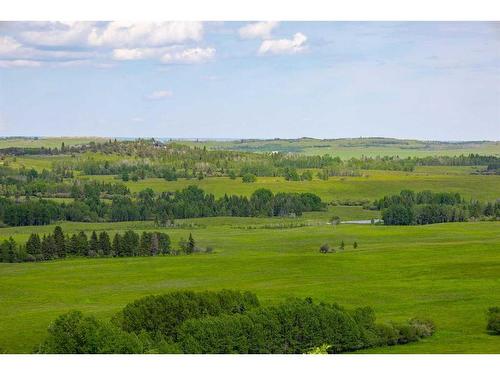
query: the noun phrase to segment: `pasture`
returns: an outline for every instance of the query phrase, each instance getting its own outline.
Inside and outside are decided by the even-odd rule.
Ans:
[[[331,177],[326,181],[315,178],[311,181],[287,181],[282,177],[258,177],[256,183],[242,183],[241,178],[233,180],[227,177],[212,177],[201,180],[195,179],[179,179],[175,181],[166,181],[160,178],[150,178],[134,182],[129,180],[126,184],[132,192],[137,192],[149,187],[157,192],[178,190],[191,185],[196,185],[219,198],[225,194],[250,195],[258,188],[266,188],[276,192],[313,192],[326,201],[350,199],[354,200],[367,199],[371,201],[383,197],[384,195],[397,194],[403,189],[410,189],[416,191],[427,190],[457,192],[467,199],[492,200],[499,198],[500,176],[473,175],[420,172],[376,171],[362,171],[365,175],[361,177]],[[85,176],[81,178],[109,181],[117,181],[114,176]]]
[[[488,306],[500,304],[498,289],[500,282],[500,226],[499,222],[455,223],[407,227],[392,227],[373,225],[328,225],[320,220],[305,217],[297,220],[309,221],[310,227],[270,229],[264,225],[290,222],[296,219],[258,218],[211,218],[178,220],[198,224],[196,229],[160,229],[170,234],[174,247],[182,236],[186,238],[190,232],[201,246],[213,246],[216,253],[208,254],[136,258],[90,259],[69,259],[42,263],[0,264],[0,347],[7,352],[30,352],[43,337],[49,322],[62,313],[74,308],[106,319],[127,303],[139,297],[175,289],[214,290],[224,288],[246,289],[257,293],[263,303],[272,304],[289,297],[311,297],[319,301],[337,302],[348,307],[373,305],[380,321],[396,321],[422,315],[434,320],[438,328],[436,335],[419,343],[379,349],[374,351],[393,353],[499,353],[500,347],[498,338],[485,333],[485,311]],[[154,229],[152,222],[132,222],[128,223],[63,223],[65,232],[100,230],[117,231]],[[54,225],[41,227],[1,228],[0,234],[2,238],[12,235],[17,240],[23,240],[33,231],[46,233],[54,229]],[[317,248],[326,241],[336,248],[342,240],[347,244],[345,250],[329,254],[320,254]],[[357,241],[360,247],[353,249],[352,242]]]

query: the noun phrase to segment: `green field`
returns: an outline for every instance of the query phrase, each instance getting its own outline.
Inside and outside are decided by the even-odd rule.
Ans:
[[[110,138],[92,137],[8,137],[6,138],[0,138],[0,149],[4,148],[15,147],[20,147],[37,148],[41,147],[50,148],[60,148],[62,143],[64,142],[66,146],[72,146],[84,144],[92,142],[105,142]]]
[[[226,218],[192,219],[186,221],[201,224],[200,228],[190,230],[180,229],[166,229],[174,243],[191,232],[201,246],[215,246],[215,254],[113,259],[72,259],[32,264],[0,264],[0,345],[6,352],[29,352],[42,339],[51,320],[70,309],[78,309],[106,319],[136,297],[177,289],[214,290],[222,288],[248,289],[255,292],[265,304],[276,303],[290,296],[311,296],[317,300],[339,303],[348,307],[372,305],[381,321],[401,320],[415,316],[423,316],[435,319],[438,329],[434,336],[419,343],[373,350],[377,352],[400,353],[499,353],[500,339],[485,333],[485,311],[488,306],[500,305],[500,222],[456,223],[408,227],[395,227],[342,224],[336,227],[305,217],[299,221],[309,221],[312,225],[307,227],[283,229],[245,229],[249,227],[291,221],[295,219]],[[150,222],[128,223],[64,223],[65,231],[101,229],[113,231],[129,228],[140,230],[154,228]],[[54,226],[0,229],[1,238],[12,234],[18,240],[25,239],[31,231],[49,232]],[[342,239],[347,245],[344,251],[325,255],[318,252],[319,245],[327,241],[336,248]],[[358,241],[358,250],[352,249],[352,241]]]
[[[324,139],[303,138],[299,139],[247,140],[215,141],[211,140],[191,141],[175,141],[187,145],[214,149],[255,152],[271,152],[298,153],[306,155],[319,155],[330,154],[345,159],[363,156],[377,156],[424,157],[438,154],[450,156],[473,153],[493,155],[500,155],[500,142],[491,141],[485,142],[445,142],[410,140],[406,140],[387,138],[366,138]]]
[[[374,200],[390,194],[398,194],[402,189],[444,191],[458,192],[467,199],[494,200],[500,197],[500,176],[472,175],[466,175],[462,173],[450,174],[442,174],[425,172],[365,171],[365,177],[332,177],[326,181],[315,179],[311,181],[287,181],[282,177],[258,177],[256,183],[242,183],[241,178],[233,180],[227,177],[212,177],[201,180],[193,179],[180,179],[176,181],[168,181],[158,178],[151,178],[134,182],[130,181],[126,183],[132,192],[137,192],[146,188],[151,188],[157,192],[178,190],[190,185],[196,185],[219,198],[225,194],[249,195],[259,188],[267,188],[275,192],[313,192],[326,201],[349,199],[363,199]],[[84,176],[87,178],[108,181],[116,181],[113,176]]]

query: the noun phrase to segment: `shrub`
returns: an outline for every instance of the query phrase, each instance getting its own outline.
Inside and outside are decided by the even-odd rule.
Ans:
[[[248,292],[243,292],[227,290],[222,290],[218,292],[204,292],[180,291],[157,296],[148,296],[128,304],[113,320],[126,331],[139,333],[143,330],[154,335],[175,338],[178,326],[187,319],[199,318],[224,314],[242,313],[252,308],[259,306],[259,302],[255,294]]]
[[[320,253],[326,253],[330,252],[330,248],[331,249],[329,244],[326,243],[320,246]]]
[[[80,311],[72,311],[58,317],[48,328],[48,336],[44,342],[39,347],[38,352],[43,353],[68,354],[121,353],[143,353],[146,349],[144,344],[137,335],[125,332],[110,323],[100,321],[92,316],[84,316]]]
[[[184,353],[279,353],[284,354],[303,353],[327,343],[329,353],[336,353],[356,350],[370,345],[363,336],[363,327],[359,324],[345,311],[336,305],[314,304],[310,301],[300,300],[291,300],[286,303],[276,306],[254,309],[244,314],[226,315],[188,320],[179,328],[179,344]]]
[[[488,319],[487,328],[488,332],[495,335],[500,335],[500,307],[491,307],[488,309],[488,313],[487,315]]]
[[[245,183],[251,183],[256,182],[257,178],[254,174],[248,173],[247,173],[242,176],[242,182]]]

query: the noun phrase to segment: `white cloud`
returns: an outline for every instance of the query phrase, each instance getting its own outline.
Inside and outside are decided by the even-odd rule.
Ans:
[[[34,26],[34,30],[28,30],[20,33],[19,38],[24,42],[28,44],[40,46],[48,46],[52,47],[74,45],[86,45],[90,34],[94,28],[95,23],[89,22],[49,22],[38,25],[32,23],[28,24]]]
[[[168,98],[173,96],[173,92],[169,90],[158,90],[160,91],[155,91],[148,95],[147,98],[147,99],[152,100],[159,100]]]
[[[167,52],[161,57],[160,61],[167,64],[170,63],[200,63],[212,60],[215,56],[216,49],[211,47],[205,48],[198,48],[191,48],[176,52]]]
[[[38,61],[28,60],[0,60],[0,68],[5,68],[26,67],[31,68],[35,67],[39,67],[43,64],[42,63]]]
[[[121,47],[148,46],[152,47],[157,46],[163,46],[176,43],[182,43],[188,41],[198,41],[202,39],[203,33],[203,24],[200,22],[162,22],[158,23],[150,22],[129,23],[123,22],[110,22],[104,29],[96,27],[94,27],[88,36],[88,44],[94,46]]]
[[[257,22],[248,24],[242,27],[238,30],[240,37],[244,39],[251,39],[258,38],[267,39],[271,38],[271,34],[272,30],[278,26],[279,22],[270,21],[268,22]]]
[[[304,51],[307,47],[306,45],[307,37],[303,34],[299,32],[293,35],[293,39],[287,39],[265,40],[262,43],[258,51],[258,53],[262,55],[267,54],[293,54],[298,53]]]
[[[144,121],[144,119],[140,117],[135,117],[131,119],[132,122],[139,123],[143,123]]]

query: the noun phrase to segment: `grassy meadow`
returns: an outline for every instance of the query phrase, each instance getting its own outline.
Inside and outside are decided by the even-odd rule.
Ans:
[[[287,181],[282,177],[258,177],[256,183],[242,183],[241,178],[233,180],[227,177],[212,177],[201,180],[193,179],[179,179],[175,181],[166,181],[160,178],[150,178],[134,182],[129,180],[126,184],[132,192],[137,192],[149,187],[157,192],[178,190],[191,185],[196,185],[219,198],[225,194],[250,195],[258,188],[266,188],[276,192],[313,192],[326,201],[351,199],[356,200],[365,199],[372,200],[383,197],[384,195],[397,194],[403,189],[409,189],[417,191],[425,190],[457,192],[467,199],[494,200],[499,197],[500,176],[470,175],[460,173],[452,174],[421,172],[378,171],[362,171],[365,175],[361,177],[332,177],[326,181],[315,178],[311,181]],[[115,181],[115,176],[85,176],[81,178],[109,181]]]
[[[224,288],[254,290],[265,304],[276,303],[292,296],[303,297],[310,296],[319,301],[337,302],[348,307],[369,305],[374,307],[380,321],[399,321],[416,316],[432,318],[438,326],[436,335],[419,343],[375,349],[369,352],[406,353],[499,353],[500,339],[485,333],[485,311],[487,307],[500,304],[500,222],[454,223],[406,227],[391,227],[376,225],[329,225],[316,219],[304,217],[296,220],[311,223],[308,227],[274,229],[264,228],[265,225],[294,221],[294,219],[230,218],[186,219],[185,222],[197,223],[198,227],[191,229],[162,229],[170,235],[174,243],[191,232],[201,246],[213,245],[216,253],[208,254],[136,258],[90,259],[70,259],[40,263],[0,264],[0,347],[7,352],[29,352],[44,337],[48,323],[62,313],[74,308],[107,319],[127,303],[139,297],[175,289],[214,290]],[[126,223],[64,223],[65,232],[98,230],[121,231],[130,228],[141,230],[154,228],[151,222]],[[30,232],[47,232],[53,229],[54,225],[41,227],[0,228],[0,237],[12,235],[19,240],[26,239]],[[326,241],[336,248],[343,239],[346,244],[345,250],[330,254],[319,254],[318,247]],[[357,241],[360,247],[353,249],[352,242]]]

